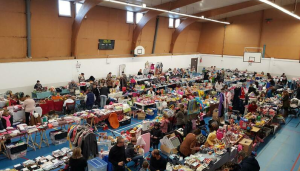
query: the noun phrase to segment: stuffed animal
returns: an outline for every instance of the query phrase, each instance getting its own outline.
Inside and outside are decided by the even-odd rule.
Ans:
[[[205,143],[206,148],[207,147],[212,146],[216,144],[216,131],[212,132],[208,135],[206,142]]]

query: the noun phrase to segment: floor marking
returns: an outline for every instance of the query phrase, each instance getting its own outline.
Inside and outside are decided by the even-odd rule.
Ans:
[[[274,160],[281,150],[283,146],[284,143],[285,145],[285,143],[289,138],[291,136],[288,136],[283,143],[282,142],[280,147],[275,154],[267,164],[265,169],[263,170],[267,170],[267,168],[268,168],[271,163],[272,165],[273,160]]]
[[[120,130],[122,130],[130,127],[134,127],[142,123],[143,122],[137,122],[139,123],[131,124],[130,125],[120,129],[116,130],[116,131],[120,131],[121,132]]]
[[[292,169],[289,171],[293,171],[293,170],[297,163],[299,159],[300,155],[300,152],[296,160],[293,165]]]

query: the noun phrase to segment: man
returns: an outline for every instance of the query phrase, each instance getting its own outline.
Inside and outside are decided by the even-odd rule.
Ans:
[[[107,86],[108,89],[112,88],[113,85],[111,73],[110,71],[109,74],[108,73],[106,80],[107,78],[106,82]]]
[[[155,96],[155,92],[154,92],[152,87],[151,86],[149,92],[148,90],[148,95]]]
[[[137,140],[134,136],[131,140],[131,143],[129,143],[125,151],[126,157],[127,158],[131,158],[136,164],[139,163],[140,167],[141,168],[142,168],[143,160],[144,160],[143,156],[142,156],[138,154],[136,149],[135,146],[136,146]]]
[[[100,108],[103,109],[103,108],[106,104],[107,98],[108,98],[109,90],[107,86],[108,85],[103,85],[100,89]]]
[[[155,148],[152,152],[152,155],[150,161],[150,170],[153,171],[162,171],[166,170],[167,161],[162,157],[161,156],[159,153],[160,152],[156,149]]]
[[[34,87],[34,89],[36,89],[38,91],[42,91],[43,88],[42,85],[41,85],[39,80],[37,80],[37,82]]]
[[[118,137],[117,140],[117,144],[112,147],[109,153],[109,156],[108,161],[112,163],[113,167],[113,171],[125,171],[125,163],[132,160],[130,158],[126,158],[125,152],[124,139],[122,137]]]
[[[75,102],[74,101],[70,95],[67,100],[64,101],[63,108],[65,112],[66,110],[68,114],[71,110],[67,108],[67,104],[71,104]],[[75,105],[74,103],[74,107],[75,109]]]
[[[86,108],[89,110],[91,110],[93,106],[96,99],[95,94],[94,96],[94,92],[93,94],[89,88],[87,91],[87,93],[85,97]]]
[[[122,71],[122,75],[124,79],[126,82],[127,84],[128,80],[127,82],[127,75],[123,72],[125,71]]]
[[[85,80],[84,73],[82,73],[78,76],[79,82],[85,82]]]
[[[69,90],[71,95],[75,95],[75,91],[77,88],[78,87],[74,80],[70,80],[72,81],[69,83]]]
[[[101,106],[100,105],[100,91],[95,83],[93,85],[92,93],[93,92],[96,98],[95,105]]]
[[[248,94],[250,94],[252,92],[256,93],[256,88],[254,88],[253,84],[250,84],[250,86],[248,90]]]

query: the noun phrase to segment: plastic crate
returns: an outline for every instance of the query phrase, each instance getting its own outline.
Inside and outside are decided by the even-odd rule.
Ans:
[[[130,124],[131,124],[131,118],[120,122],[119,121],[120,126],[124,126]]]
[[[25,157],[27,153],[27,150],[23,150],[25,151],[21,151],[20,153],[11,154],[8,154],[9,159],[14,160],[18,158]]]
[[[62,139],[55,139],[55,138],[54,134],[50,134],[50,138],[53,144],[56,145],[62,144],[66,142],[67,142],[67,137],[66,137]]]
[[[88,165],[88,171],[107,171],[107,163],[99,158],[100,157],[97,157],[93,159],[87,161]]]

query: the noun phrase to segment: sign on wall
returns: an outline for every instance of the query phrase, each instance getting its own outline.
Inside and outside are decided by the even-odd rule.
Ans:
[[[112,50],[114,49],[115,41],[116,40],[101,39],[99,39],[98,45],[98,49],[101,50]]]

